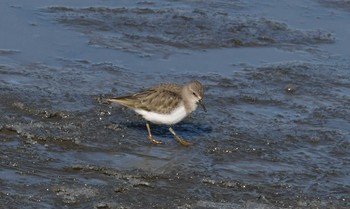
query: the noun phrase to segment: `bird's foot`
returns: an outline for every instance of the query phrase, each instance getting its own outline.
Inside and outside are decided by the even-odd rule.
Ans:
[[[178,136],[176,135],[175,137],[182,145],[187,146],[188,146],[192,144],[182,139]]]
[[[162,144],[163,142],[159,140],[153,139],[152,135],[151,137],[150,135],[149,137],[151,144]]]
[[[190,143],[186,141],[179,137],[171,127],[169,127],[169,131],[173,134],[177,141],[178,140],[182,145],[187,146],[192,145]]]

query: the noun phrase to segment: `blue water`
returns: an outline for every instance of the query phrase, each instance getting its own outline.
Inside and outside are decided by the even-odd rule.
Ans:
[[[58,208],[62,207],[87,208],[341,208],[349,208],[350,179],[349,175],[350,89],[349,27],[350,9],[346,1],[226,1],[116,1],[52,1],[32,0],[28,1],[2,1],[0,9],[0,201],[3,208]],[[113,107],[100,101],[106,96],[127,94],[163,81],[182,83],[192,79],[199,79],[205,86],[204,100],[208,113],[199,110],[174,127],[177,133],[192,143],[192,147],[181,147],[164,126],[152,126],[154,137],[166,142],[159,146],[150,146],[144,121],[130,110],[118,106]]]

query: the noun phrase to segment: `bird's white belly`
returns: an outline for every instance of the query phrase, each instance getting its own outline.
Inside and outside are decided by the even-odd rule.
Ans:
[[[145,120],[146,118],[146,120],[156,124],[165,124],[170,125],[175,124],[179,122],[184,119],[187,115],[184,105],[181,105],[175,109],[169,114],[163,114],[152,112],[147,111],[140,109],[135,109],[135,110],[138,114],[142,115]]]

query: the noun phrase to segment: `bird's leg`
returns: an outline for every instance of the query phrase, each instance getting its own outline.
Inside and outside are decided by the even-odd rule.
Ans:
[[[154,144],[160,144],[163,142],[158,140],[153,139],[150,128],[150,125],[148,121],[147,120],[146,125],[148,132],[148,138],[149,138],[151,143]]]
[[[190,145],[190,143],[185,141],[179,137],[171,127],[169,127],[169,130],[174,136],[182,145],[186,146]]]

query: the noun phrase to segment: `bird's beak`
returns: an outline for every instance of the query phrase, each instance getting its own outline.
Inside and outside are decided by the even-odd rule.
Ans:
[[[201,107],[202,107],[205,112],[207,112],[207,110],[204,105],[202,101],[202,100],[201,98],[198,102]]]

